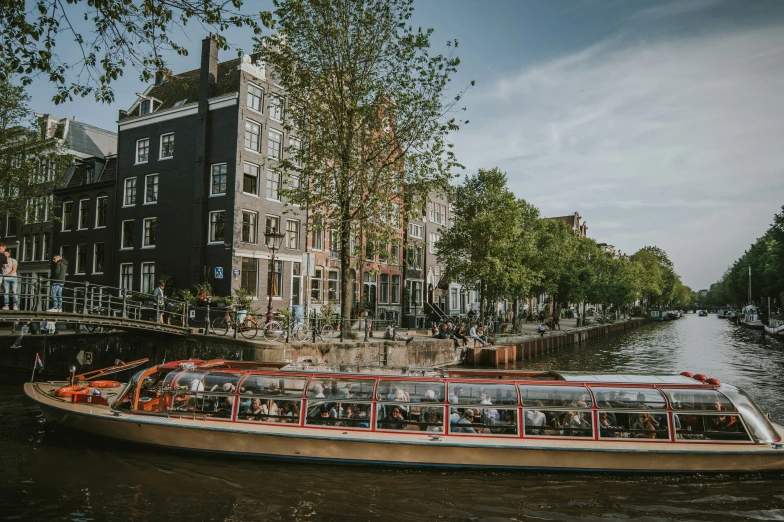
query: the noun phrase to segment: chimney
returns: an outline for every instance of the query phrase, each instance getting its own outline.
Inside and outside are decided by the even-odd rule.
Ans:
[[[155,86],[158,86],[165,82],[172,76],[172,72],[168,68],[162,67],[156,71],[155,78]]]
[[[125,110],[119,110],[118,120],[122,120],[128,117],[128,112]]]
[[[215,95],[217,81],[218,55],[217,42],[215,36],[211,34],[209,37],[204,39],[202,43],[200,82],[199,96],[200,108],[206,110],[207,100]]]

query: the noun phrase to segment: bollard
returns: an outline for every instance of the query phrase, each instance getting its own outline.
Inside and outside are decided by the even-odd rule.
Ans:
[[[211,298],[207,299],[206,313],[205,326],[204,331],[204,335],[209,335],[210,323],[210,306]]]
[[[367,342],[368,340],[368,319],[367,315],[364,319],[364,342]]]

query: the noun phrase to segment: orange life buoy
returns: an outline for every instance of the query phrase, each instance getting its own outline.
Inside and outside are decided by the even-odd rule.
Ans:
[[[85,386],[69,386],[60,388],[55,391],[55,396],[65,398],[73,396],[75,394],[84,394],[89,393],[89,387]]]
[[[95,381],[91,381],[88,383],[91,387],[98,388],[113,388],[118,387],[122,384],[118,381],[104,380],[99,380]]]

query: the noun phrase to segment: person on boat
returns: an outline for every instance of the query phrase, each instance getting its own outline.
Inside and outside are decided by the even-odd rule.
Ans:
[[[324,388],[321,384],[317,383],[313,386],[313,391],[314,393],[313,398],[325,398],[324,392]]]
[[[493,409],[488,408],[484,410],[484,417],[488,424],[495,424],[500,422],[500,415],[497,409]],[[492,405],[492,402],[487,393],[480,393],[480,404],[485,405]]]
[[[462,416],[458,419],[452,431],[456,433],[471,433],[476,434],[477,432],[473,426],[473,422],[475,415],[474,410],[469,408],[464,411]]]
[[[261,401],[258,397],[253,397],[250,402],[250,405],[243,414],[246,420],[261,420],[261,416],[263,412],[262,407]]]
[[[426,426],[425,431],[432,432],[441,432],[442,430],[441,424],[437,422],[436,414],[430,410],[426,410],[423,415],[423,420]]]
[[[341,403],[334,403],[330,409],[329,413],[329,417],[333,420],[333,424],[337,426],[343,425],[341,421],[344,417],[344,409]]]
[[[406,424],[406,420],[404,416],[403,411],[401,407],[396,405],[391,408],[390,412],[384,420],[380,424],[381,429],[404,429]]]
[[[477,329],[477,324],[473,324],[469,331],[469,337],[473,339],[476,343],[478,341],[483,347],[487,346],[487,343],[481,338]]]
[[[617,437],[618,435],[617,428],[609,421],[608,412],[600,412],[599,417],[599,425],[600,433],[602,437]]]
[[[421,401],[422,402],[437,402],[435,394],[435,391],[431,389],[427,389]]]
[[[633,435],[634,438],[647,438],[656,439],[656,427],[653,419],[650,414],[642,413],[637,415],[636,418],[632,425]]]
[[[516,434],[516,411],[508,409],[507,410],[503,410],[503,414],[500,421],[498,422],[498,426],[494,428],[491,428],[491,432],[501,434]]]
[[[363,428],[369,428],[369,413],[370,405],[362,404],[357,405],[356,422],[356,427]]]
[[[543,427],[546,423],[546,416],[539,408],[543,407],[542,401],[536,400],[532,405],[536,408],[526,410],[525,415],[525,424],[526,428],[538,428]],[[538,429],[533,429],[529,434],[540,435],[540,430]]]
[[[406,344],[411,343],[414,339],[414,337],[405,338],[404,336],[396,331],[396,326],[394,322],[390,322],[385,331],[384,335],[384,339],[391,340],[405,340]]]
[[[298,422],[299,414],[297,403],[293,401],[281,401],[282,403],[278,410],[279,414],[281,417],[280,422],[289,423],[294,423]]]

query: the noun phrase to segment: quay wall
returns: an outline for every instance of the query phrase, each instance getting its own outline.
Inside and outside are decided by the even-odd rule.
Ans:
[[[494,344],[486,347],[469,347],[466,354],[465,362],[466,366],[482,366],[501,367],[544,354],[567,348],[576,349],[590,341],[604,338],[614,334],[637,328],[651,321],[647,319],[631,319],[633,320],[606,325],[587,326],[566,331],[551,331],[542,336],[519,336],[491,338]]]

